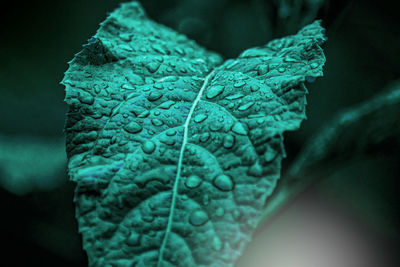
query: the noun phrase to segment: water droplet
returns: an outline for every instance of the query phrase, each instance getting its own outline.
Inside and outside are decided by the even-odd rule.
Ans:
[[[132,38],[132,35],[127,33],[120,33],[119,36],[121,39],[122,40],[126,42],[130,42]]]
[[[203,143],[209,140],[210,136],[210,133],[206,132],[205,133],[201,135],[199,140],[201,141],[199,142],[203,142]]]
[[[173,105],[175,104],[175,101],[169,100],[167,101],[166,101],[159,105],[158,107],[164,109],[168,109]]]
[[[218,207],[216,211],[216,216],[220,216],[219,217],[223,216],[225,212],[223,208],[222,207]]]
[[[143,217],[142,215],[142,220],[146,222],[153,222],[155,218],[153,217],[155,216],[149,215],[144,215]]]
[[[151,154],[155,150],[155,146],[154,142],[153,142],[149,140],[145,141],[142,145],[142,148],[143,152],[147,154]]]
[[[207,120],[208,115],[203,113],[196,115],[194,119],[195,122],[198,123],[203,122],[206,118]]]
[[[84,92],[85,93],[80,93],[78,98],[80,102],[84,104],[91,105],[94,103],[94,97],[88,93]]]
[[[168,54],[167,53],[167,52],[161,45],[157,44],[153,44],[152,47],[155,51],[160,53],[164,55]]]
[[[225,124],[218,123],[215,121],[214,121],[210,123],[209,126],[210,131],[216,132],[217,131],[221,129],[224,125]]]
[[[182,55],[186,54],[185,53],[183,49],[179,47],[175,47],[175,51],[179,54]]]
[[[240,135],[247,135],[247,131],[244,127],[242,123],[238,122],[237,122],[233,125],[232,130],[233,132]]]
[[[132,246],[134,246],[139,245],[140,241],[140,235],[136,232],[132,232],[129,236],[126,241],[127,245]]]
[[[163,85],[160,83],[155,83],[153,86],[154,88],[159,90],[163,89]]]
[[[250,102],[249,102],[243,105],[239,106],[238,110],[240,111],[244,111],[247,110],[255,104],[256,103],[252,101]]]
[[[260,88],[259,86],[255,85],[251,85],[250,88],[251,91],[254,92],[258,91]]]
[[[110,144],[114,144],[119,142],[120,141],[120,137],[119,137],[115,135],[113,135],[110,140]]]
[[[220,251],[222,247],[222,243],[220,239],[218,237],[214,236],[212,243],[212,248],[217,251]]]
[[[131,122],[128,124],[123,128],[128,132],[131,133],[135,134],[133,133],[137,133],[141,131],[142,131],[142,126],[136,122]]]
[[[154,58],[159,62],[163,62],[164,60],[163,56],[157,55],[155,55]]]
[[[276,151],[271,148],[270,148],[265,152],[264,157],[264,158],[266,162],[270,162],[276,157],[277,153],[277,151]]]
[[[217,85],[213,86],[207,89],[207,91],[206,98],[211,99],[219,95],[223,92],[225,87],[221,85]]]
[[[232,214],[234,219],[237,220],[240,218],[241,214],[239,210],[234,210]]]
[[[284,67],[280,67],[279,66],[278,71],[281,73],[285,72],[286,69]]]
[[[176,130],[174,129],[169,129],[166,131],[166,135],[168,136],[172,136],[176,135]]]
[[[247,83],[245,81],[241,80],[239,81],[236,82],[236,84],[235,82],[233,86],[236,88],[239,88],[245,85]]]
[[[261,177],[262,175],[262,167],[259,163],[258,161],[252,165],[249,170],[249,174],[255,177]]]
[[[216,176],[213,181],[214,186],[221,190],[222,191],[229,191],[233,190],[234,186],[234,183],[230,176],[223,174],[219,174],[221,175]]]
[[[137,116],[139,117],[137,118],[143,118],[147,117],[150,113],[149,110],[145,110]]]
[[[149,72],[154,73],[157,71],[160,66],[160,63],[156,61],[152,61],[154,62],[149,62],[151,63],[147,64],[146,68],[147,68]]]
[[[134,90],[135,88],[135,87],[127,83],[125,83],[121,85],[121,88],[127,90]]]
[[[227,66],[226,64],[226,69],[229,70],[231,69],[239,63],[238,61],[230,59],[231,60],[227,60],[226,62]]]
[[[207,206],[209,203],[209,196],[210,195],[206,194],[203,196],[203,200],[202,201],[204,206]]]
[[[150,101],[155,101],[161,98],[164,95],[159,91],[153,91],[148,95],[147,99]]]
[[[189,217],[189,221],[192,225],[196,226],[200,226],[205,224],[208,220],[209,219],[207,214],[202,210],[197,210],[193,212],[192,212]]]
[[[311,68],[314,69],[318,67],[320,65],[318,63],[314,62],[310,64]]]
[[[175,140],[172,138],[168,136],[165,135],[160,137],[160,142],[165,143],[163,144],[169,145],[171,146],[175,144]]]
[[[164,124],[163,121],[162,121],[158,119],[152,119],[151,122],[154,126],[162,126]]]
[[[200,177],[196,175],[193,174],[191,175],[187,178],[186,177],[185,184],[186,186],[191,189],[198,187],[201,183],[202,181]]]
[[[181,65],[183,66],[179,66],[178,71],[180,71],[182,73],[187,73],[187,68],[186,70],[185,66]]]
[[[97,84],[96,84],[92,87],[94,87],[94,90],[96,94],[99,94],[101,91],[101,87]]]
[[[288,55],[286,55],[284,59],[285,62],[296,62],[296,59],[293,58]]]
[[[156,110],[153,112],[154,116],[158,116],[162,113],[158,110]]]
[[[269,69],[268,65],[260,65],[257,69],[257,73],[258,75],[262,75],[266,74],[269,70]]]
[[[235,100],[243,97],[245,96],[241,93],[235,93],[237,94],[230,95],[225,98],[228,100]]]
[[[235,142],[235,137],[231,135],[225,135],[223,139],[223,146],[227,149],[229,149],[233,147]]]

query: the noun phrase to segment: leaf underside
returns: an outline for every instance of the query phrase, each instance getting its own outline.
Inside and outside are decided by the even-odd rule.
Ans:
[[[320,44],[325,40],[319,20],[304,28],[296,35],[273,41],[264,46],[246,50],[236,59],[223,62],[220,56],[206,50],[187,38],[166,27],[149,20],[137,2],[123,4],[104,21],[97,32],[71,62],[62,82],[66,87],[66,101],[69,106],[65,130],[67,134],[68,173],[71,180],[76,183],[76,215],[83,238],[83,247],[87,251],[90,266],[223,266],[232,266],[243,251],[257,224],[267,197],[272,192],[280,173],[281,160],[284,156],[282,132],[297,129],[305,117],[306,89],[303,82],[322,75],[322,69],[325,59]]]

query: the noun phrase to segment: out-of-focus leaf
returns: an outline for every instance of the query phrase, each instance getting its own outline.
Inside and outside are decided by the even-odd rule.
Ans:
[[[387,153],[400,152],[400,82],[398,82],[382,93],[356,106],[347,109],[340,112],[323,127],[315,136],[311,137],[289,170],[289,176],[295,176],[334,158],[343,157],[359,152],[371,152],[384,148]]]
[[[64,183],[65,175],[66,160],[65,148],[62,139],[51,139],[39,138],[28,136],[20,136],[14,137],[0,136],[0,183],[2,187],[15,194],[21,195],[39,190],[49,190]]]
[[[292,164],[286,175],[281,181],[277,189],[268,202],[263,221],[267,219],[271,216],[292,198],[308,187],[341,169],[340,162],[346,162],[350,164],[349,158],[358,158],[359,155],[374,154],[384,154],[385,157],[398,157],[400,150],[400,82],[396,82],[382,93],[356,106],[345,109],[337,114],[322,127],[315,135],[311,137]]]
[[[240,255],[258,223],[266,198],[272,191],[279,176],[281,160],[284,156],[282,132],[297,129],[304,118],[306,89],[303,83],[306,79],[321,76],[325,59],[320,45],[325,39],[319,21],[307,26],[296,35],[273,41],[264,46],[246,50],[236,59],[223,62],[219,56],[200,47],[194,42],[168,28],[148,19],[136,2],[122,5],[105,20],[96,34],[72,61],[63,81],[66,88],[66,99],[69,109],[66,127],[69,177],[76,183],[76,214],[83,237],[83,245],[88,254],[90,266],[116,265],[158,266],[232,266]]]

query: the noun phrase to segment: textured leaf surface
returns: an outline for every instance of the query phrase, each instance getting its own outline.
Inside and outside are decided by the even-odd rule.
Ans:
[[[273,189],[279,176],[281,160],[284,155],[282,135],[284,131],[297,129],[305,115],[305,80],[320,76],[325,59],[320,44],[324,41],[323,31],[318,21],[306,27],[296,35],[273,41],[265,46],[246,50],[236,59],[223,62],[219,56],[207,51],[185,37],[148,19],[137,3],[124,4],[105,20],[96,34],[72,61],[63,81],[66,88],[66,101],[70,107],[66,125],[70,179],[76,183],[76,213],[90,265],[101,266],[108,264],[147,266],[232,266],[250,239],[266,199]]]

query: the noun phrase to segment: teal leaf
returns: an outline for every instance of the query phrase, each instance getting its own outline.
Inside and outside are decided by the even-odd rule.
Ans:
[[[319,43],[324,40],[323,30],[318,21],[304,28],[296,35],[273,41],[264,46],[246,50],[236,59],[223,62],[220,56],[206,50],[184,36],[147,18],[140,5],[134,2],[122,5],[103,22],[95,35],[74,58],[62,82],[66,87],[66,100],[69,110],[65,129],[67,134],[68,175],[76,185],[76,215],[83,238],[83,247],[87,251],[90,266],[119,265],[124,266],[232,266],[250,240],[259,219],[266,199],[271,193],[279,176],[281,160],[284,156],[282,132],[297,129],[305,115],[306,89],[303,83],[307,77],[320,77],[325,59]]]

